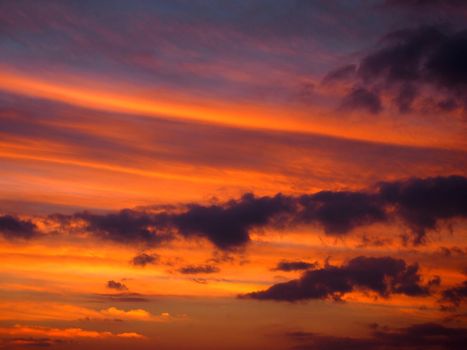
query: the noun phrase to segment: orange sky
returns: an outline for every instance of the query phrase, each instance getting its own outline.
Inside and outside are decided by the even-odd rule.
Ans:
[[[465,338],[467,328],[465,295],[467,267],[466,222],[467,168],[465,62],[449,61],[453,51],[465,44],[465,6],[436,4],[418,9],[394,1],[269,2],[260,0],[244,3],[117,1],[111,8],[104,2],[44,2],[0,2],[0,240],[0,349],[21,349],[44,345],[56,349],[295,349],[336,350],[356,348],[378,350],[395,348],[387,339],[398,339],[402,348],[457,349],[440,335],[440,343],[414,343],[409,336],[413,326],[431,324],[444,330],[454,329]],[[452,29],[422,26],[432,21],[434,12],[451,22]]]

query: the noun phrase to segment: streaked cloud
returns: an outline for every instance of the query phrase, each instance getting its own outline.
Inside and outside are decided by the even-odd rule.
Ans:
[[[465,344],[466,308],[465,302],[467,210],[466,71],[465,60],[467,6],[461,1],[338,0],[158,1],[55,1],[0,1],[0,298],[0,348],[50,347],[58,350],[145,349],[308,349],[325,350],[459,349]]]

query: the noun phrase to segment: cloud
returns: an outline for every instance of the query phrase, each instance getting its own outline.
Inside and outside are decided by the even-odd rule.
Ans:
[[[102,215],[97,215],[86,212],[78,213],[74,214],[74,218],[85,222],[88,227],[85,228],[101,238],[123,243],[141,243],[153,245],[171,238],[171,237],[162,232],[152,230],[154,224],[153,217],[143,212],[128,209],[124,209],[117,213],[113,213]]]
[[[128,290],[127,286],[124,284],[123,283],[112,280],[109,280],[107,283],[107,288],[111,289],[120,290],[118,291]]]
[[[115,337],[118,338],[124,338],[141,339],[145,338],[143,335],[132,332],[114,333],[106,331],[85,330],[80,328],[54,328],[34,326],[28,326],[16,325],[12,327],[0,327],[0,335],[4,336],[41,337],[45,337],[55,339],[67,339],[82,338],[103,339]]]
[[[382,93],[391,97],[388,103],[398,108],[401,113],[409,112],[416,107],[419,111],[428,110],[439,112],[454,110],[466,111],[467,107],[467,30],[450,31],[440,26],[433,25],[410,29],[399,30],[388,33],[381,40],[379,46],[362,58],[353,73],[352,69],[353,65],[348,64],[327,74],[322,83],[353,82],[356,87],[350,90],[341,103],[343,107],[351,109],[365,109],[374,114],[379,113],[384,107],[379,97]],[[430,89],[436,89],[436,99]],[[417,100],[421,103],[415,106]]]
[[[311,224],[321,226],[327,235],[343,236],[360,227],[377,223],[389,223],[393,221],[399,221],[409,228],[414,245],[425,242],[427,231],[437,229],[441,221],[450,219],[467,217],[467,178],[460,176],[447,177],[415,178],[389,182],[382,182],[372,188],[355,191],[323,191],[312,194],[293,196],[280,194],[258,197],[250,193],[223,203],[209,204],[190,204],[174,209],[164,209],[156,212],[126,209],[110,214],[102,214],[78,213],[70,216],[54,215],[48,219],[59,221],[69,231],[77,228],[70,228],[71,223],[81,222],[85,231],[99,238],[117,242],[150,245],[156,245],[174,238],[178,235],[187,238],[205,238],[221,250],[230,250],[245,246],[250,240],[250,234],[252,230],[291,228]]]
[[[298,199],[301,209],[297,213],[295,221],[305,223],[314,223],[323,226],[325,233],[332,235],[342,235],[347,233],[359,226],[371,224],[377,222],[385,222],[387,218],[384,206],[377,193],[373,193],[364,191],[355,192],[345,191],[336,192],[332,191],[322,191],[317,193],[309,195],[302,195]]]
[[[409,9],[414,10],[429,10],[434,11],[439,10],[458,10],[467,9],[467,3],[463,0],[385,0],[386,5],[400,7]]]
[[[21,320],[26,321],[36,321],[55,320],[68,321],[91,320],[115,320],[124,321],[128,320],[149,321],[169,321],[175,318],[165,312],[159,315],[155,315],[141,308],[135,309],[123,309],[113,306],[103,309],[97,310],[89,308],[68,304],[49,302],[28,302],[4,302],[0,303],[0,320],[5,321],[17,320],[18,315],[21,315]],[[111,303],[115,301],[114,299],[101,300],[99,302]]]
[[[207,274],[216,273],[220,271],[221,270],[217,267],[212,265],[188,265],[179,269],[178,271],[183,274]]]
[[[338,82],[344,80],[350,80],[354,78],[357,70],[357,66],[354,64],[349,64],[334,70],[326,74],[322,82],[326,84],[331,83]]]
[[[328,265],[321,269],[307,271],[298,279],[276,284],[265,290],[246,294],[239,297],[263,300],[287,301],[291,302],[310,299],[333,299],[338,300],[344,295],[353,291],[371,291],[382,297],[388,297],[393,294],[403,294],[409,296],[426,296],[430,294],[429,288],[421,284],[421,278],[417,264],[408,265],[404,260],[387,257],[376,258],[360,256],[351,260],[340,267]]]
[[[319,350],[374,350],[376,345],[374,340],[369,338],[338,337],[318,334],[307,332],[295,331],[297,332],[290,332],[286,333],[286,337],[300,344],[293,348],[295,349],[306,350],[308,349]]]
[[[279,194],[272,197],[256,197],[252,194],[246,194],[239,200],[232,200],[222,205],[218,205],[204,206],[196,204],[189,205],[186,212],[172,216],[170,220],[173,225],[178,228],[179,232],[184,236],[190,237],[199,235],[204,236],[220,248],[225,249],[246,244],[250,240],[249,231],[256,227],[264,227],[271,223],[273,219],[285,214],[294,212],[294,203],[293,198]]]
[[[456,286],[447,289],[442,292],[442,297],[440,301],[442,303],[448,303],[454,306],[454,307],[458,307],[466,300],[467,296],[467,280],[465,281],[464,281],[460,284]]]
[[[28,239],[32,238],[38,234],[37,226],[29,220],[23,220],[19,218],[9,215],[0,216],[0,235],[7,239],[18,239],[16,238],[24,239]]]
[[[404,349],[408,350],[429,349],[437,350],[441,349],[452,350],[459,350],[464,349],[467,339],[467,328],[455,328],[447,327],[437,323],[423,323],[413,325],[403,328],[393,328],[374,326],[370,336],[365,338],[331,336],[308,332],[289,332],[285,335],[299,344],[294,348],[305,350],[309,349],[318,350],[389,350]]]
[[[458,247],[454,246],[450,247],[445,247],[443,246],[439,248],[439,253],[443,255],[444,257],[459,256],[466,256],[467,254],[467,249],[465,249]]]
[[[132,303],[135,302],[148,302],[150,299],[144,295],[143,295],[139,293],[135,293],[121,292],[123,293],[103,294],[96,294],[95,296],[100,300],[104,299],[105,301],[114,302]]]
[[[157,262],[159,260],[159,256],[155,254],[153,254],[141,253],[133,258],[132,260],[132,264],[136,266],[143,266],[143,267],[149,264],[153,264]]]
[[[184,319],[187,317],[185,314],[181,315],[177,315],[173,316],[167,312],[163,312],[157,315],[152,314],[144,309],[135,309],[125,310],[119,309],[115,307],[110,307],[103,310],[98,311],[97,317],[92,318],[90,319],[102,320],[106,320],[110,319],[128,321],[139,321],[162,322],[170,322]]]
[[[367,111],[373,114],[378,114],[382,110],[382,106],[380,98],[376,92],[372,91],[362,87],[354,87],[345,97],[342,102],[341,105],[342,108],[351,110],[358,109],[362,109]]]
[[[172,239],[175,233],[187,238],[205,237],[218,248],[226,250],[243,246],[250,241],[249,231],[256,227],[265,227],[277,220],[283,215],[292,213],[296,204],[294,198],[280,194],[273,196],[256,197],[252,194],[245,194],[239,199],[234,199],[222,204],[203,205],[197,204],[188,204],[176,212],[170,210],[156,213],[125,209],[115,213],[99,215],[86,212],[74,214],[70,216],[53,214],[49,219],[58,221],[63,225],[69,225],[77,220],[84,223],[84,229],[99,238],[114,241],[120,243],[139,243],[149,245],[154,245]]]
[[[13,337],[0,339],[0,347],[6,349],[12,348],[12,349],[28,347],[37,347],[41,348],[46,347],[50,347],[57,344],[64,343],[64,340],[60,339],[55,339],[44,337],[33,337],[29,336],[27,337]]]
[[[424,179],[419,179],[415,178],[404,181],[385,182],[380,184],[379,191],[379,196],[384,203],[395,211],[395,216],[405,222],[413,231],[415,244],[423,241],[427,230],[432,230],[436,228],[439,221],[457,217],[467,218],[467,178],[458,176],[451,176],[449,177],[439,177]]]
[[[121,310],[115,307],[110,307],[110,308],[103,310],[99,311],[102,315],[110,318],[125,319],[147,320],[151,318],[151,314],[148,312],[142,309],[128,310],[130,311]]]
[[[130,320],[145,321],[156,321],[161,322],[173,320],[169,313],[164,312],[159,315],[154,315],[143,309],[132,309],[127,311],[114,307],[110,307],[99,311],[99,315],[96,319],[102,318],[105,319]]]
[[[278,262],[277,266],[273,269],[275,270],[288,272],[289,271],[307,270],[313,268],[317,265],[314,263],[310,263],[302,261],[287,261],[283,260],[279,262]]]
[[[385,174],[391,174],[392,178],[399,176],[417,176],[423,168],[424,176],[462,172],[467,165],[466,152],[451,149],[390,144],[304,133],[260,131],[251,129],[238,129],[222,126],[155,119],[144,119],[136,115],[130,120],[119,113],[107,113],[55,103],[47,103],[43,100],[36,100],[0,93],[0,128],[10,136],[9,148],[15,153],[15,140],[21,138],[22,142],[57,143],[58,150],[52,151],[45,148],[40,149],[56,159],[76,167],[77,173],[86,172],[87,165],[75,163],[75,156],[88,165],[110,167],[117,171],[132,172],[137,164],[146,164],[147,159],[164,163],[169,159],[173,162],[208,169],[213,167],[253,171],[271,175],[276,174],[287,177],[289,184],[293,183],[300,188],[326,188],[331,183],[344,183],[354,188],[364,186]],[[0,211],[39,215],[54,213],[69,214],[84,210],[86,206],[95,205],[90,197],[79,206],[63,206],[20,200],[0,200]],[[86,133],[86,126],[97,121],[102,128],[111,123],[115,128],[132,129],[133,133],[123,140],[114,135],[115,130],[106,135]],[[141,183],[131,182],[130,188],[136,191],[136,187],[150,187],[153,178],[141,178]],[[112,208],[117,204],[108,198],[101,205]],[[145,191],[146,202],[150,204],[152,191]],[[138,142],[140,132],[148,135],[147,140]],[[65,158],[59,149],[67,149],[69,153]],[[238,180],[229,178],[228,182],[238,186]],[[10,174],[8,181],[17,181],[14,174]],[[31,146],[29,156],[39,150]],[[204,171],[196,176],[205,181]],[[105,181],[95,180],[107,189]],[[189,178],[193,179],[192,174],[182,172]],[[51,170],[48,176],[58,176]],[[323,170],[327,176],[319,176]],[[380,158],[384,152],[384,163]],[[379,135],[372,135],[375,141]],[[267,148],[271,152],[262,152]],[[266,185],[273,190],[274,186]]]

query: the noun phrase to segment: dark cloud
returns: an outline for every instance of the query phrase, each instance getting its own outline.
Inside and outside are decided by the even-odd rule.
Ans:
[[[440,276],[436,275],[435,275],[428,281],[427,286],[430,287],[436,287],[441,285],[441,281],[442,281]]]
[[[178,271],[183,274],[207,274],[216,273],[220,271],[221,270],[217,267],[212,265],[188,265],[179,269]]]
[[[278,262],[277,266],[273,269],[275,270],[282,271],[287,271],[285,272],[291,271],[306,270],[314,268],[317,265],[314,263],[310,263],[302,261],[287,261],[283,260],[283,261]]]
[[[383,78],[388,85],[398,82],[408,82],[415,81],[422,78],[422,72],[425,56],[431,53],[444,39],[444,35],[439,27],[425,27],[413,30],[400,30],[389,33],[382,40],[381,47],[363,58],[360,62],[357,74],[366,82],[379,78]]]
[[[143,212],[128,209],[124,209],[117,213],[98,215],[85,212],[74,214],[74,219],[83,220],[87,225],[87,229],[96,235],[101,238],[123,243],[142,243],[152,245],[156,244],[171,238],[171,237],[163,232],[154,230],[154,217]]]
[[[298,199],[301,209],[297,212],[295,220],[305,223],[316,223],[322,226],[327,234],[336,235],[346,234],[356,227],[377,222],[383,222],[387,220],[387,216],[385,212],[384,205],[379,198],[377,194],[363,191],[359,192],[339,191],[341,192],[326,191],[322,191],[311,195],[302,195]]]
[[[293,348],[299,350],[306,350],[310,349],[317,350],[374,350],[376,344],[374,340],[369,338],[363,338],[341,337],[329,336],[307,332],[296,331],[298,332],[290,332],[286,333],[286,336],[299,344]]]
[[[126,209],[116,213],[100,215],[86,212],[75,214],[71,216],[55,215],[50,217],[65,224],[77,219],[85,223],[86,229],[100,238],[122,243],[143,243],[149,245],[154,245],[172,239],[175,233],[187,238],[200,237],[206,238],[218,248],[226,250],[242,246],[249,242],[249,232],[254,228],[272,225],[285,215],[292,215],[296,205],[294,198],[279,194],[275,196],[256,197],[252,194],[246,194],[238,200],[231,200],[225,203],[209,205],[190,204],[174,212],[170,210],[155,213]]]
[[[443,303],[447,303],[452,305],[453,306],[457,307],[461,305],[467,298],[467,280],[457,286],[452,287],[447,289],[442,292],[442,297],[440,301]]]
[[[37,227],[34,223],[29,220],[23,220],[19,218],[9,215],[0,216],[0,235],[7,239],[14,239],[18,238],[25,239],[30,239],[38,234]]]
[[[292,214],[295,209],[294,199],[280,194],[273,197],[256,197],[252,194],[246,194],[239,200],[232,200],[223,205],[217,205],[205,206],[194,204],[189,206],[186,212],[171,217],[172,224],[177,227],[179,231],[182,235],[187,237],[199,235],[206,237],[218,247],[224,249],[243,245],[249,241],[249,231],[256,227],[263,227],[273,223],[272,221],[283,215]]]
[[[374,325],[369,337],[363,338],[330,336],[308,332],[290,332],[286,333],[287,337],[298,343],[295,349],[332,350],[392,350],[398,349],[413,350],[426,349],[439,350],[443,349],[450,350],[459,350],[464,349],[467,342],[467,329],[463,328],[450,328],[437,323],[424,323],[412,325],[404,328],[395,328],[381,327]]]
[[[458,256],[466,256],[467,254],[467,249],[465,249],[458,247],[452,246],[454,247],[441,247],[440,246],[439,251],[443,256],[447,257]]]
[[[404,181],[385,182],[380,184],[379,192],[379,196],[383,202],[394,210],[397,217],[401,219],[411,228],[414,235],[414,242],[419,243],[423,241],[427,230],[431,230],[437,228],[438,221],[458,217],[467,217],[467,178],[458,176],[451,176],[449,177],[439,177],[424,179],[411,179]]]
[[[453,350],[464,348],[467,340],[467,329],[463,328],[451,328],[435,323],[425,323],[423,324],[417,324],[404,328],[393,330],[376,330],[373,335],[376,340],[381,344],[380,348],[386,346],[397,348],[412,348],[416,349],[423,348],[428,349],[432,348],[437,349],[437,348]]]
[[[353,88],[343,99],[342,106],[352,109],[357,108],[364,109],[375,114],[380,112],[384,108],[378,95],[383,94],[389,95],[394,106],[398,108],[400,112],[407,112],[411,111],[416,100],[422,101],[420,108],[426,110],[435,108],[439,111],[446,111],[459,109],[465,112],[467,107],[467,30],[450,31],[440,26],[425,26],[414,29],[399,30],[390,33],[383,37],[378,47],[361,59],[355,73],[350,72],[352,65],[347,65],[330,73],[324,78],[323,82],[347,81],[354,75],[353,82],[359,86]],[[433,99],[432,94],[426,87],[437,89],[437,99]]]
[[[452,10],[467,9],[467,2],[464,0],[386,0],[385,3],[390,6],[394,6],[417,10],[425,9],[430,10]]]
[[[3,349],[12,349],[35,348],[47,348],[51,347],[55,345],[66,343],[66,340],[54,338],[40,337],[10,337],[6,338],[0,339],[0,347]]]
[[[402,294],[410,296],[425,296],[430,294],[428,287],[421,284],[418,264],[408,265],[404,260],[387,257],[375,258],[362,256],[353,259],[340,267],[328,265],[323,268],[304,272],[300,278],[286,282],[275,284],[266,290],[247,294],[240,297],[265,300],[287,301],[291,302],[310,299],[333,299],[338,300],[345,294],[357,290],[374,292],[383,297],[388,297],[392,294]]]
[[[338,81],[346,80],[354,78],[357,70],[357,66],[354,64],[350,64],[345,66],[344,66],[332,71],[327,74],[323,80],[323,83],[327,84],[328,83],[332,83]]]
[[[361,241],[359,245],[358,246],[359,248],[368,247],[382,247],[388,245],[392,243],[391,239],[382,238],[371,236],[366,235],[368,234],[363,234],[361,237]]]
[[[380,98],[376,92],[367,89],[363,87],[354,87],[344,98],[341,104],[341,108],[351,110],[360,109],[365,110],[369,112],[374,114],[378,114],[382,110],[382,106]]]
[[[412,105],[417,95],[417,90],[414,85],[407,83],[401,85],[399,91],[394,95],[393,102],[399,110],[400,113],[406,113],[412,111]]]
[[[153,254],[141,253],[133,258],[132,260],[132,264],[136,266],[143,266],[143,267],[149,264],[153,264],[157,262],[159,260],[159,256],[155,254]]]
[[[139,293],[121,292],[122,293],[108,294],[97,294],[93,296],[93,300],[95,300],[99,302],[121,302],[125,303],[142,302],[149,302],[150,300],[149,298]]]
[[[120,290],[118,291],[128,290],[127,286],[124,284],[123,283],[112,280],[109,280],[106,285],[107,287],[107,288],[111,289]]]
[[[464,93],[467,85],[467,30],[463,30],[445,38],[429,58],[426,64],[426,68],[428,76],[439,85],[459,94]]]
[[[420,179],[414,178],[406,180],[380,183],[375,188],[358,191],[325,191],[297,196],[278,195],[258,197],[252,194],[246,194],[239,199],[209,205],[191,204],[175,209],[162,209],[156,212],[126,209],[113,214],[93,214],[86,212],[78,213],[70,216],[54,215],[49,218],[58,221],[65,225],[76,220],[83,222],[86,230],[99,238],[121,243],[131,243],[153,245],[172,239],[177,235],[187,238],[204,237],[218,248],[227,251],[244,246],[249,242],[251,231],[269,228],[283,229],[312,224],[323,227],[326,234],[338,236],[346,235],[359,227],[376,223],[384,223],[397,220],[405,224],[411,231],[413,244],[422,244],[426,238],[427,231],[436,229],[442,220],[467,217],[467,178],[459,176]]]

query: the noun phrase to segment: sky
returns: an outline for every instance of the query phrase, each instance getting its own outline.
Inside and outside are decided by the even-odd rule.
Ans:
[[[467,2],[460,0],[154,0],[56,0],[0,0],[0,331],[0,349],[174,349],[369,350],[464,349],[467,339]]]

